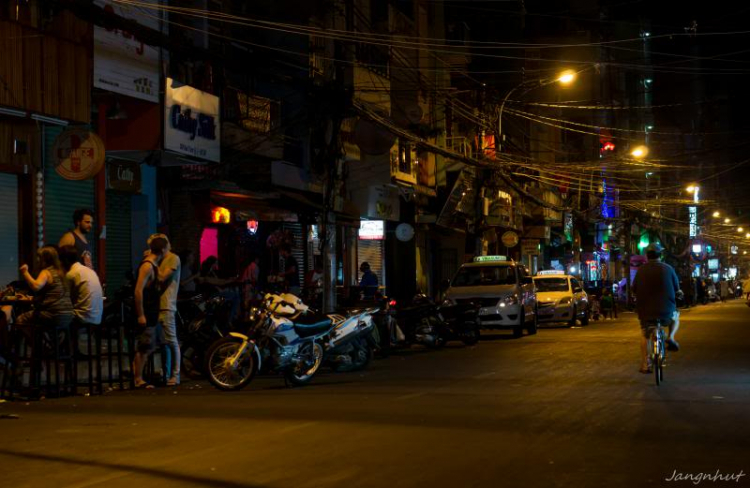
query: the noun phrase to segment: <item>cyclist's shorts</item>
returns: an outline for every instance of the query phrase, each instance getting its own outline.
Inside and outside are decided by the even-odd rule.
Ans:
[[[648,339],[651,335],[651,330],[649,329],[655,328],[656,324],[656,320],[640,320],[641,331],[643,336]],[[662,320],[662,327],[671,327],[674,320],[668,319],[666,320]]]

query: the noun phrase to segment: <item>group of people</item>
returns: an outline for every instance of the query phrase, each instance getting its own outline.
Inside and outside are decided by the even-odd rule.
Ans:
[[[74,228],[64,235],[57,246],[48,245],[40,248],[36,254],[36,277],[32,274],[28,265],[24,263],[19,270],[23,280],[33,294],[32,309],[14,316],[13,306],[4,306],[0,315],[0,347],[5,348],[9,346],[11,333],[22,334],[29,343],[33,344],[35,327],[46,327],[50,328],[69,327],[74,331],[79,327],[87,325],[99,325],[102,319],[104,298],[103,290],[98,276],[94,270],[91,249],[87,236],[93,225],[93,211],[86,209],[78,209],[73,214]]]

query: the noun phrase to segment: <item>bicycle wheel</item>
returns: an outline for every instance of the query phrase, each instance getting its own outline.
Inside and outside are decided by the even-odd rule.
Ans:
[[[661,381],[661,375],[660,371],[661,367],[660,338],[658,329],[652,333],[652,359],[651,364],[653,372],[654,372],[656,385],[659,386]]]

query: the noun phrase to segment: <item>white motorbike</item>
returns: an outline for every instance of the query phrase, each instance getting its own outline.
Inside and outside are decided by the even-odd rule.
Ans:
[[[317,316],[296,296],[290,294],[278,295],[267,293],[246,334],[232,332],[212,345],[206,354],[205,370],[211,383],[220,390],[239,390],[246,386],[261,368],[283,373],[288,384],[303,385],[310,382],[322,364],[327,351],[336,351],[348,343],[358,341],[371,334],[374,327],[372,315],[377,309],[367,309],[348,317],[337,315]]]

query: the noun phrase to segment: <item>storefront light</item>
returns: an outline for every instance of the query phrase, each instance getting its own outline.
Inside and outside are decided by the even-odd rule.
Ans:
[[[221,207],[214,207],[212,210],[212,223],[219,224],[226,224],[230,223],[231,217],[231,213],[227,208]]]

